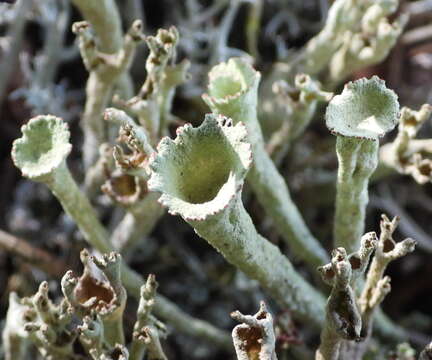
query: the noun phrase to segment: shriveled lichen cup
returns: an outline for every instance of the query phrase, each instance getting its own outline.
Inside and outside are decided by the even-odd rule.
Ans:
[[[158,154],[149,165],[152,171],[148,185],[151,190],[162,192],[159,202],[168,208],[171,214],[178,214],[186,220],[202,220],[223,210],[241,189],[244,179],[252,161],[251,146],[246,142],[247,136],[246,128],[240,123],[234,126],[230,118],[208,114],[200,127],[194,128],[189,124],[178,128],[176,140],[172,140],[167,137],[161,140],[158,146]]]

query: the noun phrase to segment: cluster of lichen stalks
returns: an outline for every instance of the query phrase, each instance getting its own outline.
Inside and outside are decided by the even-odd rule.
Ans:
[[[75,222],[88,242],[101,257],[82,251],[83,275],[78,278],[68,271],[60,282],[64,298],[57,306],[48,299],[48,284],[43,282],[35,296],[23,299],[12,293],[3,338],[7,359],[21,359],[30,344],[34,344],[46,359],[79,359],[74,347],[76,340],[93,359],[143,359],[166,359],[159,340],[167,335],[166,327],[154,317],[153,313],[180,330],[227,347],[226,333],[203,322],[189,317],[156,292],[155,278],[151,274],[146,281],[123,262],[119,254],[131,251],[142,236],[151,231],[163,213],[159,203],[173,215],[179,215],[229,262],[257,282],[281,307],[289,309],[294,317],[321,331],[321,341],[315,359],[362,359],[370,343],[374,316],[377,329],[399,337],[405,334],[378,311],[378,307],[390,290],[390,278],[383,273],[389,262],[414,250],[415,241],[408,239],[396,244],[392,237],[398,221],[382,217],[379,240],[375,233],[364,234],[369,179],[380,162],[423,179],[432,172],[418,157],[426,145],[412,139],[429,114],[428,106],[417,112],[405,108],[400,116],[397,96],[377,77],[349,82],[338,97],[322,90],[318,82],[305,73],[295,77],[295,91],[286,83],[278,83],[274,90],[286,101],[284,112],[292,119],[266,145],[257,113],[270,113],[259,101],[258,90],[261,76],[245,59],[233,58],[212,68],[209,74],[208,92],[202,98],[211,110],[198,128],[188,124],[178,127],[175,140],[168,137],[168,125],[177,119],[170,113],[175,88],[187,79],[188,62],[175,63],[175,49],[180,36],[176,29],[160,30],[156,36],[146,38],[150,51],[146,64],[147,77],[138,94],[128,100],[113,98],[114,108],[105,109],[113,86],[128,69],[137,43],[144,39],[139,21],[133,24],[117,54],[99,52],[88,22],[74,24],[73,30],[79,36],[81,53],[90,75],[87,91],[88,99],[83,120],[84,139],[85,193],[75,182],[65,162],[72,148],[67,124],[61,119],[50,115],[37,116],[22,127],[23,136],[13,143],[12,158],[25,177],[46,184]],[[331,258],[307,227],[272,156],[286,152],[289,144],[304,131],[320,101],[329,102],[325,118],[327,128],[337,136],[336,151],[339,162],[334,230],[335,249]],[[325,29],[307,45],[294,68],[315,76],[327,63],[333,69],[329,83],[334,84],[348,70],[382,59],[382,45],[400,34],[385,19],[395,9],[384,1],[358,7],[350,1],[339,0],[333,5]],[[276,359],[275,340],[272,317],[262,302],[259,312],[251,317],[236,312],[231,315],[242,323],[231,332],[238,359]],[[328,299],[296,270],[280,249],[258,233],[243,204],[242,191],[245,180],[293,253],[314,270],[318,265],[323,281],[332,287]],[[117,204],[126,208],[126,214],[110,237],[90,202],[100,187]],[[131,343],[127,347],[123,328],[123,316],[127,292],[140,300]],[[397,140],[379,151],[379,138],[395,127],[399,120],[401,124]],[[362,51],[348,48],[347,31],[352,39],[363,31],[370,36],[369,45],[356,43]],[[122,145],[110,146],[106,142],[115,130]],[[324,46],[329,42],[340,47],[335,55]],[[420,354],[422,359],[431,358],[429,347]]]

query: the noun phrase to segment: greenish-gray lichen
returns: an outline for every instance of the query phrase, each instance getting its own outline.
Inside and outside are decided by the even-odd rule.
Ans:
[[[166,207],[171,214],[178,214],[194,228],[196,232],[214,247],[231,263],[247,274],[251,278],[255,279],[275,297],[281,305],[289,307],[296,317],[306,319],[319,326],[322,322],[324,301],[322,295],[311,286],[294,268],[287,258],[281,254],[280,250],[266,239],[259,235],[249,215],[244,208],[241,197],[242,186],[252,161],[251,148],[247,141],[246,127],[240,122],[234,125],[230,119],[223,116],[210,114],[198,128],[186,125],[178,129],[176,140],[164,138],[158,146],[158,151],[150,165],[152,171],[149,183],[150,190],[161,192],[160,202]],[[223,165],[219,156],[226,160]],[[210,155],[216,159],[210,162]],[[208,181],[210,173],[213,181]]]
[[[341,246],[352,252],[358,248],[361,236],[364,232],[365,216],[366,207],[368,202],[368,189],[369,179],[378,165],[379,138],[396,126],[398,120],[399,106],[397,95],[391,90],[386,87],[384,81],[375,76],[369,79],[364,78],[347,84],[341,94],[334,97],[330,102],[327,108],[325,118],[328,129],[337,136],[336,149],[339,165],[337,183],[336,210],[334,224],[334,241],[336,246]]]
[[[232,118],[234,124],[244,122],[248,132],[248,140],[252,147],[254,162],[247,178],[264,209],[274,222],[280,234],[296,255],[310,265],[315,267],[327,261],[328,257],[320,243],[313,236],[306,225],[300,212],[291,198],[286,182],[277,169],[266,150],[261,128],[257,118],[257,96],[258,86],[262,75],[253,69],[245,60],[238,58],[231,58],[226,62],[213,67],[209,74],[208,94],[203,94],[203,98],[214,114],[221,114]]]

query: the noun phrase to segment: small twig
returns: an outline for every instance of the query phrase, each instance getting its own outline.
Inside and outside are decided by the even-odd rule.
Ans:
[[[49,275],[56,277],[62,276],[66,270],[66,264],[65,264],[47,252],[39,248],[34,247],[28,242],[12,235],[4,231],[0,230],[0,248],[2,248],[6,251],[16,254],[32,264],[38,267]]]

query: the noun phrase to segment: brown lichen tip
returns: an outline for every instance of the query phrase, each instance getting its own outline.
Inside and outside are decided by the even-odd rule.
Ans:
[[[81,261],[84,266],[83,274],[78,278],[73,275],[72,271],[68,271],[63,278],[61,283],[63,293],[71,305],[83,314],[88,315],[95,312],[103,318],[109,320],[116,319],[121,317],[126,303],[126,292],[121,283],[120,275],[121,257],[118,253],[105,254],[101,259],[91,256],[85,248],[81,253]]]
[[[61,166],[71,151],[72,147],[69,141],[70,135],[67,124],[60,118],[50,115],[43,115],[32,118],[26,125],[21,127],[22,137],[14,141],[12,149],[12,158],[15,164],[21,171],[24,177],[34,180],[42,180],[52,174],[57,168]]]
[[[104,120],[115,123],[121,126],[120,135],[120,140],[126,143],[132,150],[140,151],[147,156],[154,152],[147,135],[145,129],[141,126],[135,123],[135,121],[123,111],[115,108],[107,108],[104,113]]]
[[[405,131],[410,138],[414,138],[421,126],[429,119],[432,112],[432,106],[429,104],[423,104],[418,111],[413,110],[407,107],[403,107],[401,110],[399,125],[399,131]]]
[[[349,137],[376,140],[395,127],[398,120],[399,107],[398,98],[396,94],[385,86],[385,82],[376,76],[369,79],[363,78],[346,84],[342,93],[336,96],[330,101],[325,114],[326,126],[333,134]]]
[[[362,341],[361,334],[362,323],[354,292],[351,285],[353,270],[347,254],[344,248],[338,248],[332,251],[332,258],[330,263],[319,268],[318,269],[324,281],[333,287],[327,303],[326,310],[327,327],[339,338],[349,340]]]
[[[101,190],[106,194],[116,203],[120,204],[124,206],[128,206],[132,205],[136,203],[144,197],[147,192],[147,188],[145,182],[140,179],[139,177],[131,175],[116,171],[112,172],[114,173],[109,174],[109,177],[101,187]]]
[[[241,98],[252,90],[255,92],[260,81],[261,74],[252,67],[245,59],[239,58],[230,58],[227,62],[223,62],[213,67],[209,73],[208,94],[203,94],[203,99],[213,111],[219,105],[227,105],[231,102]]]
[[[231,317],[242,323],[234,328],[232,332],[232,336],[238,360],[272,360],[276,359],[275,346],[276,338],[275,338],[272,315],[268,311],[263,300],[260,305],[260,310],[254,315],[244,315],[238,311],[231,313]]]
[[[171,214],[178,214],[188,221],[200,221],[220,212],[228,206],[241,189],[245,176],[251,165],[252,161],[251,147],[247,140],[247,132],[245,126],[241,123],[233,125],[231,119],[211,114],[207,114],[203,123],[197,129],[188,124],[177,129],[177,137],[173,140],[167,137],[163,138],[158,145],[157,152],[150,160],[151,177],[148,182],[149,190],[162,192],[159,202],[166,207]]]
[[[393,234],[396,229],[399,222],[399,217],[395,217],[390,221],[388,217],[382,213],[381,218],[380,226],[381,232],[375,257],[381,258],[381,261],[388,262],[395,260],[406,255],[414,250],[417,243],[416,241],[410,238],[405,239],[397,243],[395,241],[393,238]]]

